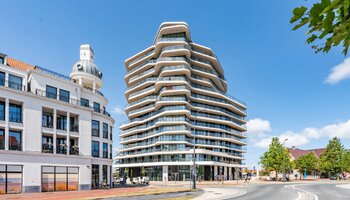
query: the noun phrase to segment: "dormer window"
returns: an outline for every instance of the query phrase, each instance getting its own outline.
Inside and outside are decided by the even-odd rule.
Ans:
[[[0,64],[4,64],[5,61],[4,57],[0,57]]]

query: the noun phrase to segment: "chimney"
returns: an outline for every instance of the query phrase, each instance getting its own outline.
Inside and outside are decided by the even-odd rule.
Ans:
[[[88,44],[84,44],[80,46],[80,60],[87,60],[93,62],[94,56],[94,52],[90,45]]]

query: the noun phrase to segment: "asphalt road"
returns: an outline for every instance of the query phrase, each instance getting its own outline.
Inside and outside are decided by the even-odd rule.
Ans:
[[[247,192],[245,195],[244,195],[237,197],[231,199],[233,200],[296,200],[299,196],[298,192],[288,188],[283,184],[262,184],[258,185],[254,185],[241,188]]]
[[[298,189],[301,189],[308,192],[313,194],[317,196],[318,200],[345,200],[345,199],[349,200],[350,198],[350,189],[340,188],[336,186],[338,184],[334,183],[330,183],[332,184],[327,183],[324,184],[307,184],[295,185],[294,187]]]
[[[233,200],[350,200],[350,189],[348,189],[337,187],[339,183],[318,183],[296,184],[277,184],[255,185],[240,188],[246,191],[246,194],[238,197],[230,198]]]

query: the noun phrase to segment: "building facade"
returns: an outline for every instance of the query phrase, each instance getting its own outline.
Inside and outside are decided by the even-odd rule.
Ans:
[[[193,146],[196,145],[196,159],[198,178],[206,180],[214,180],[218,175],[222,175],[227,179],[239,179],[241,169],[246,167],[243,161],[246,150],[246,104],[241,101],[226,94],[227,88],[227,82],[224,76],[224,71],[213,51],[209,48],[192,42],[188,25],[182,22],[169,22],[161,24],[156,36],[153,45],[125,61],[126,71],[125,80],[127,87],[125,94],[128,104],[125,109],[129,120],[120,126],[120,149],[116,166],[121,172],[126,174],[130,177],[145,175],[149,176],[151,180],[163,181],[182,180],[190,180],[192,162]]]
[[[0,53],[0,194],[9,193],[57,191],[74,190],[84,190],[97,187],[103,183],[109,184],[111,180],[112,152],[112,132],[114,121],[105,109],[109,102],[100,91],[102,87],[102,74],[94,63],[93,59],[94,55],[93,51],[89,45],[81,45],[80,50],[80,60],[74,64],[72,73],[68,77],[41,67],[28,64]]]

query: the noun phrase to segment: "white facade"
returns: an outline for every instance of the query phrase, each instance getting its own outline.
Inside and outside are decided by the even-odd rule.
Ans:
[[[0,193],[35,192],[58,190],[78,190],[90,189],[103,183],[111,184],[112,148],[112,131],[114,124],[114,119],[105,111],[108,101],[99,91],[102,85],[102,76],[96,76],[90,73],[85,68],[77,72],[74,68],[70,78],[43,68],[21,62],[1,54],[0,58],[0,112],[0,177],[9,180],[11,166],[21,166],[21,178],[16,180],[21,182],[21,189],[11,189],[11,184],[16,185],[9,182],[5,191],[0,187]],[[48,175],[56,177],[53,188],[47,189],[50,181],[43,173],[50,169],[54,169],[55,173]],[[92,120],[99,121],[99,129],[92,134]],[[88,46],[92,53],[87,53],[92,62],[93,52],[90,46],[82,45],[81,51],[88,51],[84,48]],[[97,165],[99,175],[92,181],[92,168],[96,169]],[[58,183],[59,176],[67,177],[66,185]],[[66,175],[58,175],[58,171],[63,169],[68,166]],[[96,148],[92,149],[92,141],[99,145],[98,152]],[[83,102],[82,98],[89,101],[89,103]],[[73,74],[79,74],[78,80]],[[13,105],[17,105],[16,110]],[[107,124],[107,133],[105,129]],[[78,177],[78,183],[75,182]]]
[[[125,77],[127,88],[125,96],[129,104],[124,108],[129,120],[120,126],[121,131],[120,138],[121,149],[118,157],[119,161],[115,166],[128,172],[128,176],[139,176],[143,171],[154,180],[190,180],[190,171],[193,161],[193,146],[196,145],[196,164],[199,165],[198,176],[206,180],[214,180],[218,175],[222,175],[227,179],[234,179],[239,178],[241,169],[247,167],[244,163],[244,155],[246,151],[246,111],[247,107],[245,103],[227,94],[227,83],[224,75],[224,71],[218,59],[210,48],[194,43],[191,38],[188,24],[181,22],[169,22],[161,24],[154,41],[153,45],[125,61],[125,66],[127,70]]]

